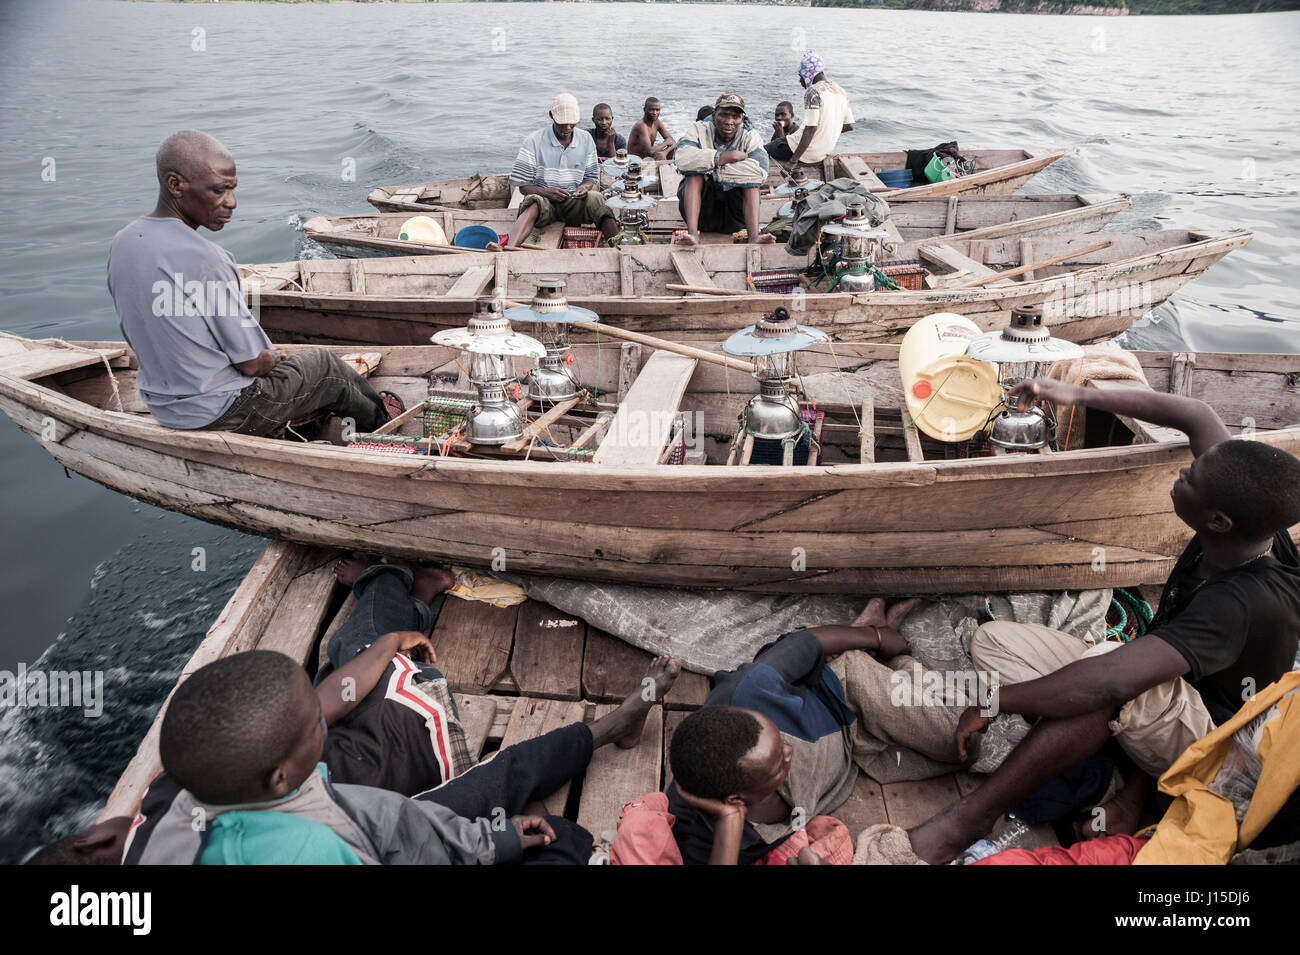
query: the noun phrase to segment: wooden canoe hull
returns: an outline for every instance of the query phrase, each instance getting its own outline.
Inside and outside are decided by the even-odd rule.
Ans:
[[[661,586],[791,592],[949,592],[1069,589],[1135,585],[1162,581],[1190,534],[1173,513],[1168,489],[1190,457],[1185,441],[1074,451],[1041,456],[785,468],[696,466],[632,467],[385,455],[220,433],[166,430],[144,415],[109,411],[71,396],[57,377],[35,383],[0,373],[0,409],[64,466],[126,495],[221,525],[277,539],[469,565],[568,577]],[[1291,356],[1139,354],[1154,388],[1175,387],[1211,401],[1235,431],[1248,419],[1256,438],[1300,456],[1300,389]],[[821,353],[816,361],[887,378],[898,349],[859,344]],[[415,380],[446,359],[444,349],[382,349],[385,374]],[[745,398],[743,376],[702,365],[687,393],[698,401],[735,390]],[[1195,374],[1173,372],[1179,362],[1193,362]]]
[[[963,194],[937,198],[891,201],[891,220],[903,240],[910,241],[949,235],[986,238],[1096,232],[1132,203],[1128,196],[976,196]],[[467,251],[453,246],[426,244],[399,239],[401,227],[411,216],[410,212],[334,217],[315,216],[303,225],[303,234],[340,257],[364,257],[382,255],[446,254]],[[503,234],[509,231],[516,214],[508,209],[465,210],[442,208],[425,213],[439,223],[449,238],[466,225],[483,224]],[[668,241],[672,230],[685,228],[675,203],[663,203],[653,211],[651,239]],[[538,234],[537,249],[559,249],[563,225],[557,224]],[[732,242],[731,235],[701,234],[701,242]]]
[[[933,312],[958,312],[986,329],[1004,327],[1014,306],[1041,306],[1055,336],[1078,342],[1102,341],[1120,333],[1229,252],[1250,242],[1251,234],[1241,230],[1212,233],[1163,232],[1003,238],[985,241],[949,239],[943,245],[1006,269],[1028,252],[1031,262],[1041,260],[1037,248],[1085,250],[1105,240],[1115,248],[1091,253],[1032,277],[974,288],[951,287],[916,291],[784,295],[744,293],[746,276],[763,267],[802,268],[804,263],[774,246],[702,246],[690,253],[717,288],[734,294],[682,294],[666,290],[666,284],[681,281],[672,246],[647,246],[621,249],[305,261],[242,267],[246,287],[262,325],[274,339],[295,342],[411,345],[427,343],[434,331],[463,325],[481,294],[527,301],[535,278],[552,274],[567,279],[569,300],[620,327],[679,340],[719,341],[781,304],[802,312],[802,323],[817,326],[839,341],[898,342],[915,321]],[[932,245],[902,247],[924,257],[936,254]]]

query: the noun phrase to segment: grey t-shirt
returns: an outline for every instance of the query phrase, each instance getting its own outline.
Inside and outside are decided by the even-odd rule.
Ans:
[[[194,430],[212,423],[228,409],[240,391],[255,381],[232,366],[257,357],[271,343],[244,304],[239,275],[232,254],[202,236],[179,219],[141,216],[118,233],[111,244],[108,263],[108,285],[125,339],[138,356],[137,389],[152,414],[165,427]]]

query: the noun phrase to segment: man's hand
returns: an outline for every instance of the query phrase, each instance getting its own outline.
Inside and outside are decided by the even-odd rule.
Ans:
[[[570,193],[557,187],[549,187],[541,190],[540,195],[546,198],[553,203],[559,203],[564,202],[571,198]]]
[[[719,164],[723,165],[742,161],[748,158],[748,154],[740,150],[724,150],[719,157]]]
[[[576,188],[572,195],[573,198],[583,198],[589,193],[593,186],[592,182],[585,181]]]
[[[436,651],[430,639],[423,634],[415,631],[397,631],[385,635],[380,639],[392,639],[395,643],[395,651],[405,654],[418,662],[432,664],[437,662]]]
[[[1009,393],[1017,402],[1019,410],[1027,412],[1035,400],[1045,400],[1059,406],[1077,404],[1086,404],[1087,389],[1050,378],[1040,378],[1021,382],[1011,389]]]
[[[252,377],[261,377],[270,373],[279,362],[288,356],[284,353],[272,349],[265,349],[256,357],[244,362],[234,364],[234,366],[241,374]]]
[[[989,717],[981,715],[981,708],[977,706],[969,706],[962,714],[959,720],[956,733],[956,743],[959,756],[962,761],[968,760],[968,745],[972,738],[986,731],[991,721]]]
[[[717,821],[738,818],[743,822],[747,813],[747,806],[738,795],[733,795],[725,800],[713,798],[696,797],[677,784],[677,792],[684,802]]]
[[[547,846],[556,840],[556,836],[554,830],[542,816],[512,816],[511,821],[520,838],[522,848],[526,850],[531,848]]]

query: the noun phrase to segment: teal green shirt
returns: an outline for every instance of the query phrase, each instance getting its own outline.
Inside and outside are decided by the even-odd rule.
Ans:
[[[218,815],[212,825],[212,831],[199,859],[199,865],[360,865],[361,861],[349,845],[328,826],[290,814],[268,810],[237,810]]]

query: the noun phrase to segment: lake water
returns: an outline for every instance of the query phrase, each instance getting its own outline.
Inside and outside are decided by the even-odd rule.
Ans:
[[[0,6],[0,302],[0,330],[84,340],[121,338],[105,287],[105,252],[114,233],[154,203],[153,152],[177,128],[200,128],[222,139],[238,161],[240,209],[218,239],[243,263],[324,254],[304,239],[299,225],[313,214],[366,213],[370,187],[507,169],[523,135],[544,123],[553,93],[571,90],[587,114],[596,101],[610,102],[624,134],[648,94],[664,100],[663,120],[676,131],[725,89],[741,92],[755,118],[765,120],[779,99],[799,100],[794,68],[804,47],[815,47],[851,95],[858,127],[840,140],[844,150],[915,148],[955,139],[965,146],[1064,147],[1069,153],[1029,184],[1031,192],[1129,192],[1135,204],[1113,227],[1250,228],[1256,236],[1127,335],[1133,347],[1300,353],[1295,274],[1300,264],[1300,205],[1297,201],[1300,14],[1177,18],[1076,18],[884,11],[656,4],[200,5],[78,0],[10,0]],[[0,422],[0,567],[0,667],[104,670],[106,705],[98,720],[60,710],[14,709],[0,714],[0,862],[90,821],[192,649],[261,548],[260,541],[141,505],[64,471],[6,420]]]

